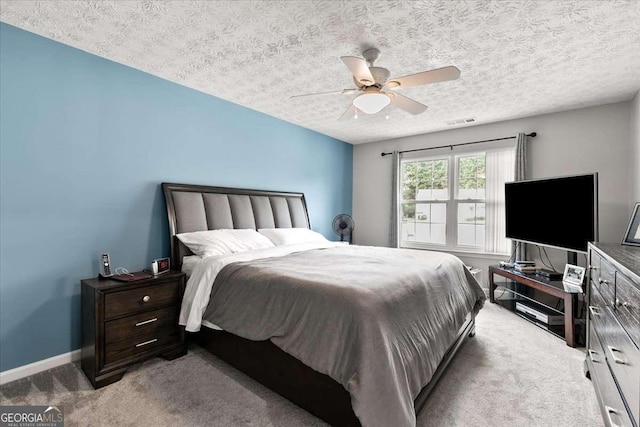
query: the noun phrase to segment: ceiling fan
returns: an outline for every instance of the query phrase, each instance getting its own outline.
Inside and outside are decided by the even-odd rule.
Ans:
[[[343,90],[292,96],[292,98],[340,93],[345,94],[359,94],[353,100],[349,108],[340,116],[339,120],[344,120],[350,118],[357,118],[358,111],[368,114],[376,114],[390,104],[411,114],[416,115],[423,113],[428,107],[423,104],[396,92],[394,90],[421,85],[458,79],[461,71],[455,66],[449,66],[396,78],[389,78],[390,74],[389,69],[374,66],[374,62],[378,58],[380,51],[374,47],[363,51],[363,58],[348,56],[344,56],[340,58],[353,74],[353,79],[357,87]]]

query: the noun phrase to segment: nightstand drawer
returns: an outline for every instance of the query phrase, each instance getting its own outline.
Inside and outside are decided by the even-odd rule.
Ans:
[[[142,334],[137,335],[105,346],[105,365],[131,358],[145,357],[155,351],[172,344],[178,345],[179,328],[177,324],[173,326],[169,326]]]
[[[140,311],[177,303],[179,299],[179,283],[175,281],[115,292],[109,293],[105,295],[105,305],[104,309],[105,315],[105,319],[108,319],[124,315],[129,315]]]
[[[162,309],[140,313],[132,316],[106,322],[105,327],[105,344],[109,345],[115,342],[124,340],[134,336],[165,330],[169,327],[178,326],[178,306],[170,306]]]

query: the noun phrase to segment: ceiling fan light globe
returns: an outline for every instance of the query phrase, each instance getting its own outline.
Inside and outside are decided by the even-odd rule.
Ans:
[[[383,93],[375,92],[377,93],[365,93],[360,95],[353,100],[353,105],[359,110],[367,114],[373,114],[377,113],[387,106],[391,101],[387,95]]]

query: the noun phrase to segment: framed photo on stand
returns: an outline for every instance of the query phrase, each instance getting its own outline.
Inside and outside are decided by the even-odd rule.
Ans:
[[[636,203],[631,216],[622,244],[625,245],[640,246],[640,202]]]
[[[585,268],[578,266],[570,264],[566,264],[563,276],[563,286],[566,292],[575,293],[582,293],[583,291],[582,286],[585,274]]]

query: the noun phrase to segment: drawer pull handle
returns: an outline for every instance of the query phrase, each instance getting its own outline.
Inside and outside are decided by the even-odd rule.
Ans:
[[[612,427],[622,427],[618,424],[614,423],[611,417],[611,414],[618,414],[618,411],[611,407],[605,405],[605,409],[607,414],[607,417],[611,426]]]
[[[597,311],[595,310],[599,310],[599,307],[593,306],[589,306],[589,310],[592,314],[592,315],[596,317],[600,317],[601,314]]]
[[[154,322],[158,320],[157,318],[152,318],[154,319],[151,319],[137,323],[135,325],[136,327],[140,326]]]
[[[147,341],[137,344],[136,343],[136,347],[140,347],[153,343],[157,341],[157,339],[153,339],[148,341]]]
[[[150,296],[146,295],[142,298],[142,301],[146,303],[146,302],[150,301]]]
[[[599,278],[599,283],[602,284],[609,285],[610,283],[610,281],[606,279]]]
[[[626,362],[622,359],[621,358],[616,356],[616,352],[617,353],[623,354],[624,353],[620,350],[614,347],[610,346],[608,346],[608,348],[616,364],[626,364]]]
[[[625,307],[631,307],[631,303],[630,305],[627,301],[621,301],[618,299],[616,299],[616,304],[619,308],[620,306]]]
[[[590,349],[588,350],[589,356],[592,362],[596,363],[600,363],[600,361],[595,359],[594,356],[594,354],[598,355],[598,352]]]

